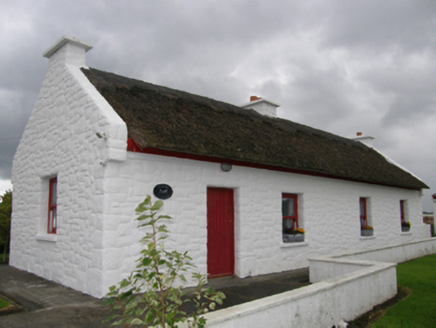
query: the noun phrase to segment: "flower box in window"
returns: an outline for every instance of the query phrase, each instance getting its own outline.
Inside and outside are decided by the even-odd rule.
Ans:
[[[294,231],[290,231],[289,233],[283,233],[283,242],[287,243],[298,242],[302,242],[304,241],[305,233],[304,229],[300,228],[298,228]]]
[[[411,224],[408,220],[407,222],[402,222],[402,232],[406,232],[410,230]]]
[[[373,236],[374,230],[372,226],[365,226],[361,227],[361,236]]]

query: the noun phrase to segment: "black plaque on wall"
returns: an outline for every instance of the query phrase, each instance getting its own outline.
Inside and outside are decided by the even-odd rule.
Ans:
[[[158,198],[163,200],[168,199],[172,196],[173,192],[172,187],[166,184],[159,184],[155,186],[153,190],[153,194]]]

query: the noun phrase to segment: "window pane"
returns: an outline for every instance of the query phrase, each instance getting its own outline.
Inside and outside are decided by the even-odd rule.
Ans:
[[[282,199],[282,215],[285,216],[295,216],[294,209],[294,199],[286,198],[284,199]]]
[[[365,201],[364,199],[360,199],[360,215],[361,217],[365,216],[365,211],[366,213],[365,206]]]
[[[47,232],[55,234],[56,233],[57,217],[57,177],[56,177],[49,180],[49,194],[48,205]]]
[[[56,229],[57,225],[57,213],[56,208],[53,208],[52,212],[53,228],[54,229]]]
[[[292,219],[283,219],[283,233],[292,233],[294,224],[294,220]]]
[[[405,201],[401,200],[400,203],[400,211],[401,221],[403,222],[407,221],[405,220],[405,216],[404,205]]]
[[[52,233],[53,232],[55,231],[56,227],[56,208],[52,208],[49,213],[48,232]]]
[[[52,232],[53,228],[52,227],[52,211],[49,212],[48,228],[48,232]]]
[[[57,203],[57,181],[53,181],[52,183],[51,181],[51,205],[56,205]]]

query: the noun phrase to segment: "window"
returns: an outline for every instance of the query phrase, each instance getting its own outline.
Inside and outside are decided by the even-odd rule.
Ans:
[[[283,242],[295,242],[304,241],[304,231],[300,225],[298,211],[298,194],[290,194],[282,193],[282,230]]]
[[[361,228],[364,228],[368,226],[367,207],[367,199],[365,198],[360,198],[360,216]]]
[[[369,200],[370,199],[361,197],[359,200],[360,223],[361,227],[361,236],[373,236],[373,228],[371,225],[368,208],[369,208]]]
[[[57,224],[57,179],[56,177],[49,180],[49,189],[48,210],[48,216],[47,233],[52,234],[56,234]]]
[[[400,200],[400,215],[402,231],[405,232],[409,231],[410,229],[411,224],[410,223],[408,220],[406,211],[407,203],[405,200]]]
[[[283,227],[283,233],[291,233],[295,231],[299,227],[298,222],[298,196],[294,194],[282,194],[282,205]]]
[[[404,200],[400,200],[400,214],[401,222],[402,224],[406,223],[405,212],[405,202]]]

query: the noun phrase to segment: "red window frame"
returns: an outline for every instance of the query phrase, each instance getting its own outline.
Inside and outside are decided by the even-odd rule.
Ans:
[[[56,234],[57,230],[57,177],[56,177],[49,180],[49,191],[48,210],[48,214],[47,233],[52,234]]]
[[[406,223],[405,212],[405,202],[404,200],[400,200],[400,214],[401,222],[402,224]]]
[[[367,213],[367,199],[362,197],[359,200],[359,208],[360,216],[361,228],[366,227],[368,226]]]
[[[282,208],[282,227],[283,233],[288,233],[284,230],[287,225],[285,225],[285,220],[292,220],[291,227],[291,232],[292,232],[299,228],[298,206],[298,195],[296,194],[282,193],[282,204],[284,199],[293,199],[293,203],[294,207],[293,209],[294,215],[289,216],[285,216],[283,212],[283,205]]]

